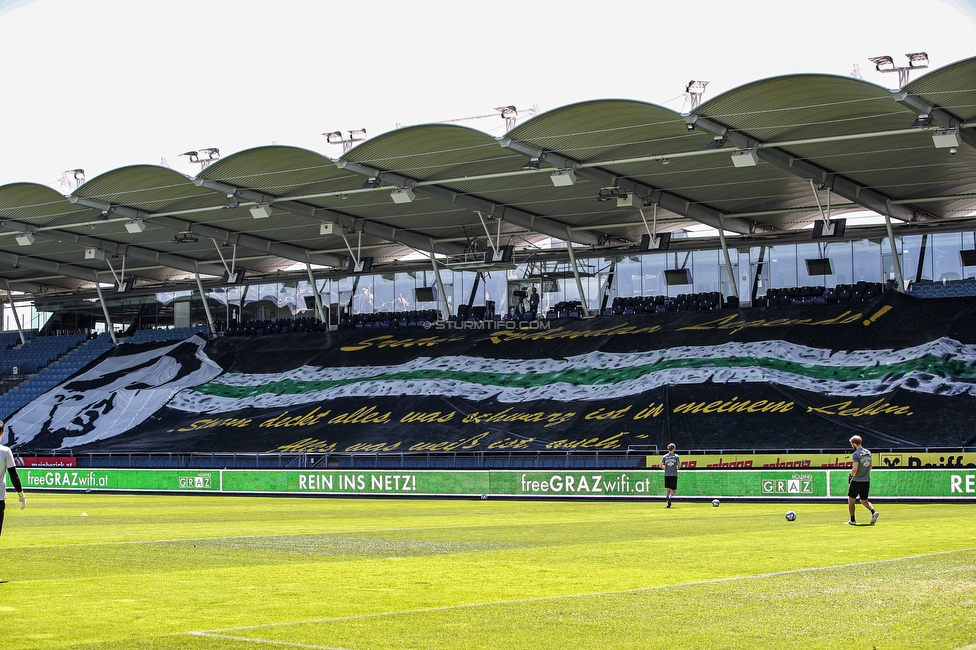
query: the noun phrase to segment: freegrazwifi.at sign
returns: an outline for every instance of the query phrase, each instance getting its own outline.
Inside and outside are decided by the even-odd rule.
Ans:
[[[58,468],[29,468],[20,470],[19,474],[26,489],[87,490],[220,492],[220,472],[216,470],[149,470]]]
[[[491,472],[491,494],[516,496],[625,497],[664,496],[663,475],[661,471],[620,472],[553,472],[509,471]],[[788,496],[827,497],[826,472],[752,471],[705,470],[679,472],[678,493],[683,496],[720,497],[761,497]]]
[[[660,470],[602,471],[550,471],[488,470],[450,471],[344,470],[164,470],[49,468],[21,468],[20,475],[26,490],[161,492],[248,494],[432,496],[491,496],[525,498],[636,498],[659,497],[664,494],[663,476]],[[806,498],[847,497],[847,470],[803,470],[794,471],[700,470],[679,472],[678,494],[685,497]],[[967,499],[976,501],[976,469],[876,470],[872,472],[871,497]]]

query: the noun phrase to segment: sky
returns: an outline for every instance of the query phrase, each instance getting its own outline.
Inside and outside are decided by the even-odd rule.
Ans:
[[[0,0],[0,98],[0,185],[29,181],[71,193],[60,181],[64,170],[84,169],[87,180],[117,168],[137,164],[165,165],[192,176],[201,170],[180,153],[215,147],[224,155],[271,144],[297,146],[338,158],[342,146],[329,144],[322,133],[364,128],[369,138],[402,126],[450,120],[500,137],[505,131],[502,118],[462,119],[495,114],[494,107],[515,105],[523,117],[578,102],[607,98],[636,99],[687,112],[684,91],[689,80],[707,81],[705,100],[752,81],[785,74],[819,73],[849,76],[858,65],[863,80],[889,88],[897,87],[897,74],[877,73],[868,57],[890,54],[900,66],[909,52],[927,52],[933,69],[976,55],[976,0],[887,0],[881,3],[862,0],[697,0],[693,3],[651,0],[621,0],[505,3],[446,0],[335,2],[311,0]]]

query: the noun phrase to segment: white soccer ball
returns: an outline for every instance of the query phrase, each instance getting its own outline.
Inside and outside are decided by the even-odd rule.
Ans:
[[[719,507],[720,503],[721,502],[717,499],[714,499],[712,502],[712,506],[715,507]]]
[[[791,510],[790,510],[786,512],[785,516],[787,520],[791,522],[796,520],[796,516],[797,516],[795,512]]]

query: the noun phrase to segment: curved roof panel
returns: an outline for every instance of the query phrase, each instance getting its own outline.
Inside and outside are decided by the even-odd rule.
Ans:
[[[834,215],[863,210],[889,214],[895,222],[911,222],[912,232],[971,229],[976,203],[976,61],[975,57],[931,72],[895,92],[848,76],[801,74],[758,80],[709,99],[684,115],[662,106],[626,99],[599,99],[556,108],[520,124],[500,138],[456,124],[427,124],[400,129],[365,141],[336,159],[306,149],[274,145],[243,151],[212,162],[193,179],[161,166],[139,165],[113,170],[84,184],[67,197],[43,186],[19,183],[0,188],[0,275],[27,292],[43,287],[73,290],[109,278],[117,256],[148,290],[199,274],[220,276],[230,258],[255,280],[307,277],[306,264],[322,266],[321,274],[344,275],[350,257],[374,256],[374,270],[412,264],[406,255],[443,255],[452,260],[483,252],[493,244],[512,243],[522,250],[547,237],[575,242],[580,257],[636,254],[646,218],[656,213],[658,229],[675,232],[703,224],[767,243],[802,240],[828,201]],[[672,249],[716,248],[717,238],[673,238]],[[858,238],[859,228],[848,228],[847,237]],[[569,255],[558,247],[550,256]]]

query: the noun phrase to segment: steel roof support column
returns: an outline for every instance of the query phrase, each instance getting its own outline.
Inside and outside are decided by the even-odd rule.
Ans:
[[[579,293],[583,316],[587,318],[590,316],[588,308],[585,294],[579,273],[575,255],[573,249],[571,228],[567,228],[567,247],[569,258],[573,268],[573,271]]]
[[[904,292],[906,287],[896,245],[896,241],[894,237],[891,221],[886,210],[884,214],[887,232],[892,254],[894,268],[899,292]]]
[[[731,259],[724,232],[723,223],[724,218],[720,216],[719,221],[720,221],[718,230],[721,247],[725,259],[728,278],[733,291],[734,296],[739,300],[739,291],[737,279],[737,273],[733,273],[733,269]]]
[[[313,289],[316,308],[320,322],[324,323],[328,326],[329,325],[326,321],[320,293],[313,275],[310,262],[306,261],[306,267],[309,279]]]
[[[438,288],[438,303],[443,320],[450,320],[450,305],[448,302],[445,288],[440,274],[440,270],[435,258],[433,251],[433,242],[431,242],[431,248],[430,257]]]
[[[13,301],[10,286],[9,279],[6,279],[6,286],[8,299],[10,303],[11,310],[13,314],[15,322],[21,341],[22,345],[26,343],[26,339],[15,307]]]
[[[114,345],[118,344],[114,329],[104,297],[99,283],[96,279],[95,286],[99,301],[103,311],[103,314],[106,320],[106,328],[110,335]]]
[[[207,300],[207,296],[198,272],[197,271],[194,275],[201,297],[208,322],[208,327],[210,330],[211,334],[215,334],[215,322],[212,316]]]

